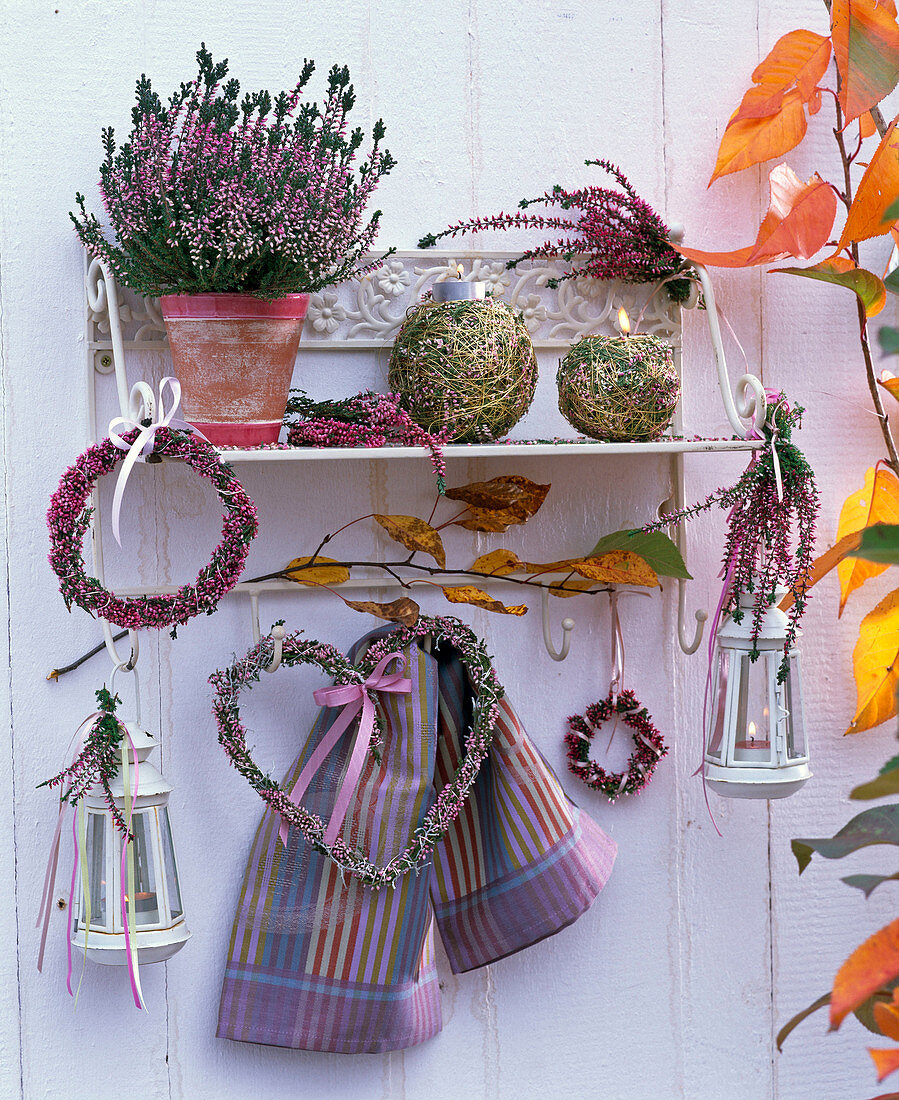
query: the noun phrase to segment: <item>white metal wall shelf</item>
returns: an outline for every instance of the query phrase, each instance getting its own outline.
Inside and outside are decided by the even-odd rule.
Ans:
[[[514,253],[419,250],[396,253],[382,268],[356,281],[312,295],[300,354],[387,351],[408,309],[436,280],[454,276],[457,264],[503,293],[504,300],[522,312],[536,350],[565,349],[586,333],[617,333],[613,323],[622,304],[643,331],[664,337],[671,343],[681,372],[681,311],[660,288],[583,279],[563,280],[556,288],[547,285],[565,272],[551,265],[533,263],[511,272],[506,265]],[[711,283],[705,268],[696,268],[707,313],[722,404],[735,438],[691,438],[685,433],[680,403],[669,435],[653,442],[601,443],[586,440],[518,441],[496,444],[447,445],[443,450],[447,460],[571,456],[585,461],[611,455],[667,456],[671,491],[659,507],[659,515],[685,505],[683,454],[749,451],[760,448],[767,403],[761,380],[747,373],[731,388]],[[102,262],[90,259],[86,266],[86,334],[90,432],[92,441],[100,438],[97,404],[97,375],[114,374],[120,416],[128,415],[130,388],[125,352],[168,351],[165,330],[158,303],[119,288]],[[422,459],[430,453],[419,447],[344,448],[297,448],[278,446],[220,451],[223,460],[233,463]],[[678,642],[686,654],[697,651],[708,613],[697,610],[692,630],[686,622],[686,581],[678,580]],[[315,590],[287,582],[241,583],[233,591],[249,595],[257,634],[259,594],[264,591],[306,592]],[[92,537],[95,575],[103,582],[102,517],[95,492]],[[556,652],[549,638],[548,601],[543,599],[544,637],[550,655],[561,660],[568,653],[572,620],[563,620],[564,646]],[[381,589],[398,586],[397,579],[358,578],[351,586]],[[174,590],[166,586],[118,589],[124,595],[150,594]],[[114,662],[120,663],[109,626],[103,622],[104,636]],[[683,529],[671,531],[680,551],[685,554]],[[483,578],[484,585],[512,586],[503,578]],[[132,659],[136,656],[138,638],[131,633]]]

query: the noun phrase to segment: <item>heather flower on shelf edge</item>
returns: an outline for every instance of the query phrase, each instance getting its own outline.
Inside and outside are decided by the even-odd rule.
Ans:
[[[100,168],[100,189],[114,243],[109,242],[99,219],[86,211],[84,195],[75,195],[80,213],[69,213],[88,253],[105,262],[118,280],[141,294],[231,292],[271,299],[294,293],[310,293],[358,274],[357,263],[373,244],[381,215],[377,209],[365,222],[364,209],[381,179],[396,163],[381,143],[386,129],[381,119],[374,124],[368,158],[354,166],[364,136],[360,127],[349,131],[348,117],[356,98],[346,66],[331,68],[323,107],[299,99],[314,70],[314,62],[306,60],[296,86],[273,97],[267,90],[247,94],[238,102],[240,83],[227,77],[228,60],[215,63],[203,44],[197,54],[199,73],[163,103],[144,74],[138,79],[129,140],[117,148],[112,127],[101,131],[106,157]]]
[[[668,242],[669,229],[652,208],[640,198],[620,169],[606,160],[586,160],[584,164],[599,166],[614,178],[623,190],[618,191],[593,186],[568,192],[558,184],[538,198],[521,200],[520,211],[536,204],[580,213],[576,221],[573,215],[514,213],[474,219],[457,223],[437,234],[427,234],[418,241],[421,248],[433,247],[440,239],[457,235],[515,228],[550,230],[561,234],[507,262],[507,268],[514,269],[525,260],[558,257],[568,262],[585,261],[558,279],[548,280],[547,285],[556,288],[564,280],[585,276],[600,280],[619,280],[626,283],[664,282],[669,295],[676,302],[686,301],[690,292],[689,266]],[[683,278],[673,277],[683,272]]]

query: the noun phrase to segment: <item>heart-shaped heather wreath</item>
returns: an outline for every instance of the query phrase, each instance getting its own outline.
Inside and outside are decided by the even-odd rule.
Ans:
[[[430,635],[436,645],[444,642],[455,648],[468,674],[474,696],[472,723],[466,735],[464,757],[451,781],[439,793],[405,849],[384,866],[375,865],[361,850],[349,846],[339,835],[330,846],[324,842],[325,826],[319,817],[291,801],[288,792],[260,770],[247,747],[245,727],[241,724],[238,703],[241,690],[260,680],[260,671],[272,661],[274,643],[271,637],[264,638],[229,669],[214,672],[209,678],[216,691],[213,706],[221,743],[234,767],[281,817],[296,827],[314,848],[367,885],[377,889],[422,866],[463,807],[491,743],[498,715],[498,703],[504,694],[484,645],[468,627],[453,617],[421,617],[413,627],[400,627],[376,639],[357,665],[332,646],[293,634],[284,639],[281,665],[315,664],[339,685],[362,685],[379,662],[395,651]]]

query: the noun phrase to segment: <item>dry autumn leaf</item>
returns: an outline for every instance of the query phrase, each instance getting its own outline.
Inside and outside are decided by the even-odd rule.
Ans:
[[[794,88],[785,94],[776,113],[760,117],[738,117],[738,111],[731,118],[722,138],[715,167],[708,186],[724,175],[731,174],[784,155],[800,143],[806,134],[807,123],[803,99],[798,89]]]
[[[587,558],[580,558],[566,559],[545,563],[535,563],[529,562],[525,563],[525,569],[528,574],[557,573],[569,571],[573,568],[575,564],[584,562]]]
[[[594,557],[588,558],[573,564],[572,568],[580,575],[593,581],[615,584],[623,584],[650,587],[659,587],[658,575],[642,558],[630,551],[616,550]]]
[[[898,119],[894,119],[890,124],[859,183],[837,247],[842,248],[848,244],[887,234],[894,220],[886,214],[899,192],[899,136],[895,132]]]
[[[685,257],[710,266],[742,267],[771,262],[791,256],[808,259],[825,246],[830,235],[836,214],[837,200],[832,188],[816,174],[804,184],[786,164],[780,164],[769,173],[770,204],[754,244],[731,252],[710,252],[673,245]]]
[[[370,614],[387,621],[400,623],[405,626],[412,627],[417,623],[420,615],[419,604],[407,597],[401,597],[389,603],[381,603],[370,601],[360,601],[344,600],[347,606],[357,611]]]
[[[449,602],[469,604],[496,613],[520,616],[526,614],[529,609],[524,605],[516,605],[506,606],[482,590],[474,586],[467,585],[452,587],[443,587],[443,593]]]
[[[836,975],[831,995],[830,1020],[832,1028],[838,1028],[846,1016],[876,992],[899,975],[899,918],[871,936],[857,948],[842,965]]]
[[[853,666],[858,696],[856,713],[846,733],[852,734],[876,727],[896,715],[896,688],[899,681],[899,590],[895,590],[881,601],[861,622],[858,639],[853,654]]]
[[[596,582],[579,576],[567,578],[549,588],[550,595],[560,598],[569,598],[592,590]]]
[[[335,560],[320,556],[315,557],[315,565],[308,565],[313,559],[309,556],[294,558],[283,570],[286,579],[305,585],[338,585],[348,580],[350,576],[350,570]]]
[[[425,521],[416,516],[374,514],[373,518],[387,533],[390,537],[411,551],[425,553],[432,557],[440,567],[444,568],[446,563],[444,546],[439,532]]]
[[[868,1052],[874,1062],[877,1075],[878,1084],[899,1068],[899,1048],[868,1048]],[[889,1100],[889,1097],[881,1097],[874,1100]],[[890,1094],[895,1098],[896,1093]]]
[[[893,0],[832,0],[831,23],[834,55],[840,77],[838,96],[846,124],[862,115],[892,91],[899,79],[899,27],[896,23],[896,7]]]
[[[888,469],[883,467],[875,471],[874,467],[867,469],[863,488],[849,496],[844,503],[839,518],[837,533],[838,541],[850,534],[859,532],[864,528],[878,523],[899,524],[899,479]],[[854,558],[846,558],[837,565],[841,591],[839,614],[843,612],[848,596],[868,580],[884,572],[888,565]]]
[[[852,260],[841,254],[836,254],[808,268],[799,268],[793,267],[772,269],[772,273],[786,273],[839,285],[851,290],[857,295],[864,307],[866,317],[870,318],[879,314],[886,304],[886,289],[882,280],[872,272],[858,267]]]
[[[828,37],[803,29],[797,29],[782,36],[752,74],[755,87],[749,89],[733,119],[767,116],[777,112],[781,107],[786,92],[795,85],[803,101],[808,102],[814,97],[818,83],[826,71],[831,53],[831,43]]]
[[[527,478],[519,475],[504,475],[485,482],[476,482],[446,490],[446,497],[469,505],[473,513],[491,512],[500,513],[504,516],[506,526],[516,523],[523,523],[538,511],[542,505],[551,486],[534,483]],[[466,526],[465,522],[460,522],[459,526]]]
[[[525,566],[515,553],[507,549],[500,548],[478,558],[471,566],[471,571],[494,576],[502,576],[525,570]]]

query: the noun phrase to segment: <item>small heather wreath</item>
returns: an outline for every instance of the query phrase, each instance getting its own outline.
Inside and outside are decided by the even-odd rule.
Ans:
[[[586,707],[585,718],[579,715],[568,717],[569,731],[565,738],[568,749],[569,769],[592,789],[602,791],[612,803],[622,794],[638,793],[648,785],[658,761],[669,752],[661,734],[654,725],[645,707],[641,705],[632,691],[626,690],[614,697],[612,693],[605,699]],[[627,771],[619,773],[607,772],[589,757],[592,740],[599,727],[614,715],[632,731],[635,749],[629,758]]]
[[[161,427],[156,433],[153,457],[180,459],[213,484],[223,506],[222,540],[206,565],[201,569],[193,585],[183,585],[176,593],[132,598],[118,597],[86,572],[83,556],[83,541],[93,509],[87,504],[98,478],[113,471],[128,453],[107,439],[87,449],[64,474],[51,502],[47,517],[51,546],[49,561],[60,582],[60,591],[69,610],[74,603],[89,613],[126,629],[159,628],[182,624],[200,613],[213,614],[221,598],[236,584],[242,572],[250,544],[257,531],[256,509],[229,465],[222,463],[216,450],[208,442],[192,434]],[[136,429],[122,437],[129,445],[139,435]]]
[[[498,714],[498,703],[504,694],[484,645],[470,629],[454,617],[421,617],[414,626],[396,628],[374,642],[357,665],[332,646],[313,640],[303,640],[298,633],[284,638],[282,665],[308,664],[317,666],[338,684],[362,684],[383,657],[430,634],[436,646],[445,641],[456,649],[468,673],[475,697],[471,726],[466,735],[464,758],[451,781],[441,790],[405,849],[383,866],[374,865],[361,850],[349,846],[340,836],[329,846],[324,841],[325,825],[318,816],[292,803],[286,790],[258,768],[247,746],[245,726],[241,723],[238,704],[240,692],[260,680],[260,670],[273,660],[273,640],[267,636],[227,670],[216,670],[209,678],[216,691],[213,707],[221,744],[234,767],[275,811],[300,831],[313,848],[370,887],[378,889],[423,866],[464,805],[492,741]]]

